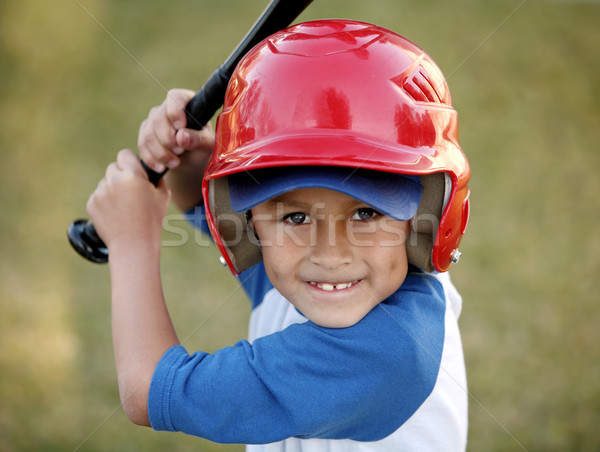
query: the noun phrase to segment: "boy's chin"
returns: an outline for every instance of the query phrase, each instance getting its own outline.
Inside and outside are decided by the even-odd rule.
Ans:
[[[322,322],[316,322],[314,321],[312,322],[319,326],[324,328],[339,329],[351,327],[358,323],[362,318],[355,321],[329,322],[328,321]]]
[[[341,316],[329,314],[313,315],[302,314],[306,317],[313,323],[324,328],[335,328],[333,329],[347,328],[353,326],[362,320],[368,312],[355,313],[351,314],[347,313]]]

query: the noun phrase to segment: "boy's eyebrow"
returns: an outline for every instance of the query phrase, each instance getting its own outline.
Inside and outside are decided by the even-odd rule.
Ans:
[[[283,204],[287,206],[293,207],[297,207],[310,210],[312,204],[307,203],[297,199],[287,197],[285,193],[282,195],[278,196],[267,201],[266,200],[266,204],[274,205],[279,204]]]
[[[292,207],[304,209],[308,211],[312,209],[314,205],[313,203],[308,203],[302,200],[295,196],[292,196],[288,193],[284,193],[271,199],[265,203],[275,205],[279,203],[289,207]],[[353,198],[349,198],[348,200],[339,204],[344,208],[350,208],[356,206],[367,206],[369,205],[359,200]]]

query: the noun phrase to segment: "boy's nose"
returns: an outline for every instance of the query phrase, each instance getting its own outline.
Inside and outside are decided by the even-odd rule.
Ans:
[[[310,252],[310,258],[311,262],[327,270],[332,270],[351,263],[353,258],[352,247],[346,232],[345,222],[335,218],[317,225],[316,230],[316,237],[312,244]]]

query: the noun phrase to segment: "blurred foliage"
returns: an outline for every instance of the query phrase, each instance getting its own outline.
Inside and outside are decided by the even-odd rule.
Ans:
[[[460,118],[462,144],[472,164],[472,219],[463,247],[464,259],[451,273],[465,300],[461,323],[469,378],[470,408],[469,451],[593,451],[600,445],[600,317],[595,279],[600,268],[600,155],[598,151],[600,115],[600,4],[595,1],[504,0],[482,1],[317,0],[300,18],[346,17],[373,22],[394,29],[425,48],[446,73]],[[11,0],[0,4],[0,198],[3,206],[0,233],[0,451],[208,450],[240,451],[242,446],[223,446],[180,434],[158,433],[129,424],[119,405],[110,337],[109,285],[107,268],[83,262],[67,245],[64,232],[70,220],[85,213],[85,202],[119,147],[135,147],[138,126],[150,107],[161,102],[169,87],[197,88],[231,50],[267,3],[256,0],[199,1],[79,0],[57,2]],[[249,307],[231,275],[220,266],[215,248],[203,246],[194,232],[180,221],[188,239],[185,246],[164,246],[163,262],[165,290],[176,327],[187,349],[215,350],[245,336]],[[164,233],[166,243],[177,238]]]

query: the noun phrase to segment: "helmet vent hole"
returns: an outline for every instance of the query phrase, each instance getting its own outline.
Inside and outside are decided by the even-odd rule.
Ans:
[[[408,94],[410,98],[417,102],[431,103],[436,104],[445,104],[442,96],[439,91],[444,89],[443,85],[438,87],[430,78],[426,70],[420,64],[406,80],[402,88]]]

